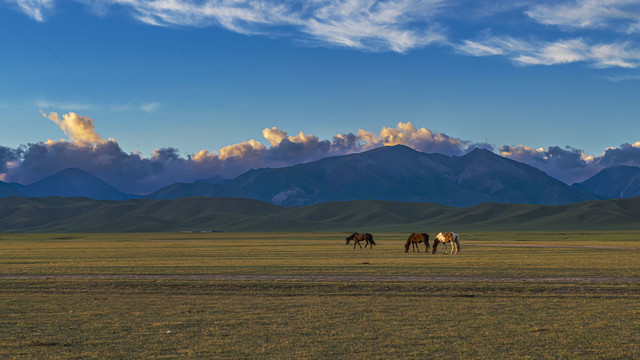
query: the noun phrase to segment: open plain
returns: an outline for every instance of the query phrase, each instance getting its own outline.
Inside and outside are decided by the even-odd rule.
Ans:
[[[0,234],[0,359],[137,358],[302,358],[410,359],[437,358],[640,358],[640,232],[461,232],[461,253],[456,256],[405,252],[404,243],[408,234],[373,234],[377,244],[372,251],[345,246],[345,233],[285,233],[34,234]]]

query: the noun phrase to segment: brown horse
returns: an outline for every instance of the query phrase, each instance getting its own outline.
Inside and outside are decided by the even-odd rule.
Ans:
[[[443,243],[443,254],[457,254],[460,250],[459,239],[459,235],[455,233],[451,232],[447,232],[445,233],[439,233],[435,238],[433,244],[432,250],[432,254],[435,254],[438,243]],[[452,247],[450,253],[447,253],[446,247],[446,243],[451,243]],[[455,249],[455,253],[454,252]]]
[[[415,252],[417,248],[417,251],[420,252],[418,243],[424,243],[425,245],[425,254],[428,253],[430,247],[428,241],[430,236],[426,233],[412,233],[409,237],[405,244],[405,252],[407,252],[411,244],[414,253]]]
[[[360,241],[365,241],[365,249],[369,244],[371,250],[375,244],[376,245],[371,234],[367,233],[353,233],[353,234],[347,237],[346,238],[346,244],[347,246],[352,239],[354,242],[354,250],[357,244],[362,250],[362,247],[360,243]]]

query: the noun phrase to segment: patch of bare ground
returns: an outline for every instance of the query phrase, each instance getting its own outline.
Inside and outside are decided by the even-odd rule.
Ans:
[[[626,247],[604,246],[593,246],[571,245],[555,245],[533,244],[509,244],[487,243],[476,244],[472,243],[465,243],[464,246],[475,246],[498,247],[511,247],[534,248],[554,248],[577,249],[593,249],[616,250],[634,250],[632,251],[640,250],[640,247]]]
[[[207,280],[230,281],[294,281],[357,282],[422,282],[426,281],[439,282],[480,282],[503,283],[528,282],[535,283],[563,283],[570,284],[593,283],[640,283],[640,277],[636,276],[626,277],[590,277],[586,276],[556,277],[503,277],[481,276],[424,276],[402,275],[333,275],[293,274],[289,275],[223,274],[208,274],[174,275],[159,274],[133,275],[122,274],[114,275],[88,274],[68,274],[60,275],[0,275],[0,279],[9,280],[64,280],[83,279],[96,280],[100,279],[111,280]]]

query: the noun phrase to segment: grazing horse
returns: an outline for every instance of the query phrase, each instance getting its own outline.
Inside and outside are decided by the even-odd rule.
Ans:
[[[459,240],[459,235],[455,233],[451,232],[442,233],[441,231],[435,238],[433,244],[432,250],[432,254],[435,254],[438,243],[443,243],[443,254],[453,254],[457,254],[460,249]],[[447,253],[446,248],[446,243],[451,243],[452,247],[450,253]],[[455,249],[455,253],[454,252]]]
[[[429,250],[430,247],[428,241],[430,236],[426,233],[412,233],[409,237],[405,244],[405,252],[407,252],[411,244],[414,253],[415,252],[417,248],[417,251],[420,252],[418,243],[424,243],[425,245],[425,254],[427,254]]]
[[[359,241],[365,241],[365,249],[369,244],[371,250],[375,244],[376,245],[371,234],[367,233],[353,233],[353,234],[347,237],[346,238],[346,244],[347,246],[352,239],[354,242],[354,250],[357,244],[361,249],[362,247]]]

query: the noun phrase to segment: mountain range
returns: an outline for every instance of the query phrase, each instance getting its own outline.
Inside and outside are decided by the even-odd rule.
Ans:
[[[327,158],[312,162],[283,168],[252,170],[236,178],[215,184],[199,183],[177,183],[159,190],[149,196],[155,199],[169,199],[205,196],[211,197],[224,196],[250,198],[285,206],[299,206],[331,201],[341,201],[371,199],[413,202],[430,202],[454,206],[469,206],[487,202],[545,204],[561,204],[603,198],[579,188],[573,188],[528,165],[499,156],[487,150],[476,149],[461,157],[451,157],[440,154],[428,154],[416,151],[406,146],[399,145],[379,148],[361,153]]]
[[[281,168],[253,169],[233,179],[211,178],[189,183],[176,183],[142,197],[163,200],[190,197],[232,197],[252,199],[284,206],[302,206],[334,201],[345,201],[370,199],[409,202],[429,202],[458,207],[471,206],[488,202],[511,204],[520,203],[554,205],[609,198],[626,198],[640,195],[640,168],[624,166],[606,169],[586,181],[570,186],[533,167],[498,155],[488,150],[476,149],[463,156],[450,156],[422,153],[405,146],[399,145],[383,147],[360,153],[326,158],[317,161]],[[69,168],[29,185],[0,182],[0,196],[44,197],[51,196],[65,197],[80,196],[101,200],[123,200],[142,196],[126,194],[84,170]]]

